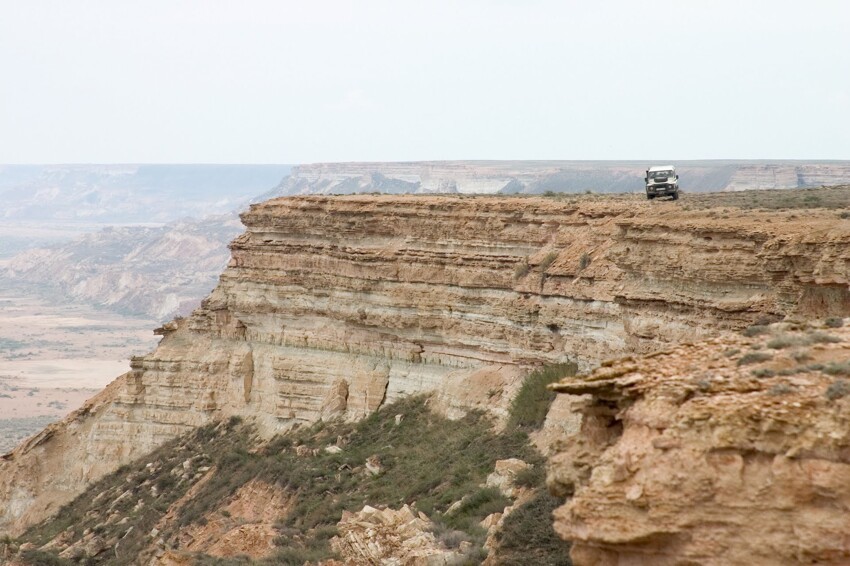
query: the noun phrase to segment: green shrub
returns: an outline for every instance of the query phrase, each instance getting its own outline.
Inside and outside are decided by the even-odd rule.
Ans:
[[[489,487],[480,488],[464,498],[460,507],[451,513],[442,516],[442,522],[451,528],[468,532],[475,532],[479,527],[478,523],[491,514],[502,511],[512,503],[504,497],[498,489]]]
[[[519,471],[514,478],[514,486],[526,488],[534,488],[543,486],[545,481],[546,475],[544,467],[539,465],[534,466],[530,466]]]
[[[762,368],[751,371],[752,375],[759,378],[770,378],[776,376],[776,372],[773,370],[765,368]]]
[[[839,337],[832,335],[819,332],[815,332],[808,335],[809,340],[813,343],[839,343],[842,341]]]
[[[472,542],[472,537],[467,533],[463,531],[453,529],[441,523],[435,523],[431,531],[435,536],[435,538],[447,548],[452,549],[457,549],[464,542]]]
[[[760,325],[756,324],[748,327],[742,332],[743,336],[752,337],[768,333],[770,332],[770,328],[764,325]]]
[[[737,363],[738,366],[748,365],[750,364],[764,362],[772,359],[772,354],[764,352],[749,352],[740,358]]]
[[[21,552],[21,556],[26,564],[34,566],[71,566],[74,564],[72,561],[61,558],[57,555],[50,552],[33,549]]]
[[[769,395],[778,396],[788,394],[793,391],[792,387],[786,383],[780,383],[780,384],[773,385],[769,391]]]
[[[530,267],[526,260],[516,265],[514,272],[515,279],[519,279],[526,276],[530,272]]]
[[[545,271],[548,269],[558,256],[558,252],[552,251],[546,255],[539,265],[541,271]]]
[[[568,376],[574,376],[577,370],[577,365],[572,362],[549,365],[533,372],[525,380],[517,395],[513,401],[509,412],[508,427],[528,431],[539,429],[543,424],[550,405],[556,395],[546,386]]]
[[[843,326],[844,322],[843,318],[837,317],[832,317],[825,320],[825,326],[829,328],[839,328]]]
[[[824,372],[830,375],[850,376],[850,359],[849,361],[832,363],[822,368]]]
[[[579,270],[583,270],[588,267],[591,263],[591,258],[588,253],[583,253],[580,258],[579,263]]]
[[[850,381],[843,379],[837,379],[836,381],[829,385],[824,395],[830,400],[836,400],[850,394]]]
[[[570,544],[558,537],[553,528],[552,512],[564,502],[550,495],[546,489],[540,489],[528,502],[514,510],[505,518],[502,528],[497,534],[496,563],[503,566],[524,566],[532,564],[536,566],[568,566],[572,563],[569,558]]]
[[[787,335],[780,335],[767,342],[766,347],[773,349],[784,349],[789,347],[807,345],[809,342],[805,338],[797,336]]]
[[[327,549],[310,547],[304,548],[292,547],[288,547],[276,551],[271,560],[267,562],[272,564],[286,566],[301,566],[308,563],[317,563],[331,558],[332,556]]]

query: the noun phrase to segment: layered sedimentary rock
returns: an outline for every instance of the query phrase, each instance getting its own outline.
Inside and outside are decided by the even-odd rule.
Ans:
[[[575,565],[609,565],[846,564],[850,562],[850,514],[850,408],[850,328],[816,328],[784,323],[742,336],[727,335],[651,357],[622,359],[579,379],[556,386],[580,408],[581,425],[553,458],[549,485],[561,494],[575,493],[555,514],[555,531],[573,542],[572,557]]]
[[[436,527],[424,514],[415,512],[405,505],[398,510],[388,509],[376,509],[367,505],[359,512],[344,511],[342,519],[338,525],[339,535],[331,540],[332,547],[342,558],[345,564],[404,564],[429,566],[434,565],[456,565],[465,563],[468,559],[463,553],[465,548],[453,551],[442,545],[433,533]]]
[[[265,434],[326,418],[358,418],[403,394],[434,391],[435,406],[451,415],[473,406],[490,408],[500,418],[529,365],[575,359],[585,368],[613,355],[651,352],[670,344],[712,336],[720,329],[738,329],[763,318],[778,319],[789,314],[825,316],[850,314],[850,223],[837,221],[834,211],[809,212],[804,219],[791,213],[686,211],[670,203],[580,201],[567,203],[542,198],[399,197],[283,198],[256,205],[241,216],[247,230],[231,244],[232,258],[216,289],[191,316],[160,328],[163,339],[155,352],[133,360],[131,372],[119,378],[90,405],[0,460],[0,532],[12,532],[51,513],[94,479],[195,426],[236,414],[254,421]]]
[[[199,221],[186,220],[159,227],[130,227],[110,228],[82,236],[68,243],[28,250],[17,255],[0,268],[0,285],[38,291],[52,298],[64,295],[69,301],[88,303],[129,314],[144,315],[161,321],[190,313],[214,286],[229,257],[226,244],[242,230],[237,215],[233,214],[205,218]]]
[[[850,170],[847,164],[842,162],[826,162],[818,163],[796,162],[779,162],[762,164],[747,164],[737,167],[724,190],[735,191],[755,189],[779,189],[786,188],[827,186],[847,183],[847,176]]]

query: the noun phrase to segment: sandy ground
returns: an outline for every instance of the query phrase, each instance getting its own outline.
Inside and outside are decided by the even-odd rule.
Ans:
[[[6,295],[0,289],[0,451],[10,448],[17,441],[36,432],[49,422],[60,418],[77,408],[111,381],[128,370],[130,356],[148,353],[154,348],[158,340],[151,331],[158,325],[155,321],[123,316],[80,305],[52,305],[38,298]]]

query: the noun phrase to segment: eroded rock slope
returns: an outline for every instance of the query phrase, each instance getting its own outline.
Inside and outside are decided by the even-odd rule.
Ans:
[[[830,316],[850,314],[850,224],[829,211],[789,212],[684,211],[675,204],[623,199],[616,201],[401,196],[397,197],[310,197],[277,199],[254,206],[241,216],[247,230],[231,244],[232,258],[216,289],[189,318],[165,325],[157,351],[133,361],[132,371],[119,378],[90,405],[0,459],[0,532],[14,532],[50,514],[95,479],[193,427],[233,415],[249,418],[268,434],[326,417],[357,418],[406,393],[434,390],[440,410],[454,416],[471,407],[485,407],[501,418],[528,365],[575,359],[586,368],[612,355],[653,352],[673,343],[710,337],[719,332],[789,315]]]
[[[555,514],[555,531],[573,542],[572,557],[576,565],[793,564],[847,564],[850,560],[850,515],[846,513],[850,499],[850,328],[829,328],[843,323],[833,319],[827,327],[788,323],[752,328],[744,336],[727,335],[651,357],[628,358],[608,364],[582,379],[561,383],[555,388],[571,398],[582,417],[582,423],[553,459],[549,486],[563,495],[575,493]]]

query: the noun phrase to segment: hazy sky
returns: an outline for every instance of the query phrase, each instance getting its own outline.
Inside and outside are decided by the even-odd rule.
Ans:
[[[388,1],[78,1],[0,0],[0,163],[136,162],[287,163],[326,161],[456,159],[650,159],[749,158],[850,159],[850,2],[843,0],[776,1],[548,1],[544,0]]]

